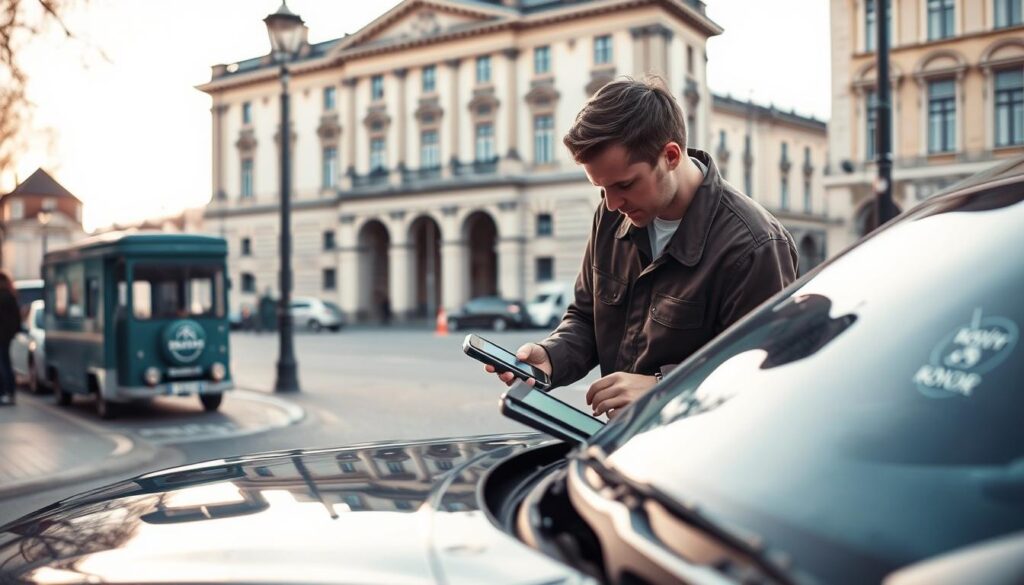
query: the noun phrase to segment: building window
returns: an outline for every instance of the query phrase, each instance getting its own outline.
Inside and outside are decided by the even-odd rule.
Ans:
[[[954,32],[954,10],[955,0],[928,0],[928,40],[934,40],[947,38],[953,36]]]
[[[384,91],[384,81],[382,75],[376,75],[371,77],[371,99],[375,101],[383,99]]]
[[[356,472],[356,468],[354,464],[350,462],[340,462],[340,468],[343,473],[350,474]]]
[[[23,219],[24,215],[24,202],[16,199],[12,200],[10,208],[10,219],[14,220],[18,220]]]
[[[421,133],[421,168],[428,169],[435,169],[440,167],[440,160],[439,139],[437,130],[426,130]]]
[[[537,224],[536,227],[536,236],[553,236],[553,216],[549,213],[539,213],[536,217]]]
[[[789,206],[788,178],[786,175],[783,175],[780,180],[780,208],[783,210],[788,210]]]
[[[865,9],[865,24],[864,29],[865,33],[864,46],[866,52],[870,52],[876,50],[877,38],[878,33],[876,28],[877,22],[876,0],[866,0]],[[887,36],[891,47],[892,42],[892,4],[891,0],[886,0],[887,16]]]
[[[391,475],[397,475],[405,473],[405,468],[403,463],[399,461],[387,461],[386,465],[388,470]]]
[[[323,290],[328,291],[336,290],[336,269],[332,268],[322,269],[322,278]]]
[[[719,130],[719,144],[718,146],[719,150],[724,151],[727,149],[727,138],[725,130]]]
[[[693,46],[687,45],[686,49],[687,69],[688,74],[693,75],[694,73],[694,51]]]
[[[554,280],[553,257],[538,257],[536,260],[536,282],[545,282]]]
[[[240,252],[241,256],[252,256],[251,239],[247,237],[241,239]]]
[[[333,86],[324,87],[323,94],[323,109],[326,111],[333,111],[336,107],[336,88]]]
[[[371,172],[379,172],[386,169],[386,144],[384,138],[371,138],[370,159],[370,166]]]
[[[241,289],[243,293],[256,293],[256,280],[253,274],[249,273],[241,273]]]
[[[786,141],[781,142],[781,147],[780,164],[786,164],[788,161],[788,145]]]
[[[539,115],[534,118],[534,155],[535,163],[541,164],[551,163],[553,161],[554,145],[554,127],[552,115]]]
[[[753,197],[752,180],[753,154],[751,149],[752,147],[752,140],[750,134],[745,134],[744,157],[744,188],[745,192],[749,197]]]
[[[241,198],[252,198],[254,193],[253,190],[254,186],[253,181],[253,158],[243,158],[241,165]]]
[[[994,7],[995,27],[1000,28],[1014,26],[1022,24],[1021,0],[994,0]]]
[[[436,65],[430,65],[423,68],[422,73],[422,93],[427,94],[434,93],[436,90]]]
[[[248,125],[252,123],[252,109],[251,102],[246,101],[242,105],[242,121],[243,125]]]
[[[322,237],[323,245],[323,249],[328,251],[336,248],[335,232],[332,230],[328,230],[323,232]]]
[[[491,60],[490,56],[481,56],[476,59],[476,80],[477,84],[487,84],[491,82]]]
[[[928,86],[929,95],[928,110],[928,144],[930,153],[936,153],[951,152],[955,150],[955,139],[956,105],[955,101],[956,91],[954,78],[930,82]]]
[[[602,35],[594,38],[594,64],[597,65],[611,64],[613,56],[612,47],[612,39],[611,35]]]
[[[995,78],[995,124],[996,146],[1024,145],[1024,69],[1018,68],[997,72]]]
[[[865,148],[865,155],[867,160],[874,160],[876,156],[877,134],[877,92],[874,90],[869,90],[866,95],[865,105],[866,109],[865,116],[866,123],[865,132],[865,137],[866,141]]]
[[[453,469],[454,465],[451,461],[444,459],[437,460],[437,465],[438,469],[444,471]]]
[[[486,162],[492,161],[495,157],[494,128],[492,123],[481,123],[476,126],[475,135],[476,133],[475,146],[475,161]]]
[[[804,178],[803,208],[804,212],[810,214],[812,210],[812,201],[811,180],[808,178]]]
[[[42,204],[42,209],[45,211],[54,211],[57,207],[57,203],[55,199],[51,198],[46,198]]]
[[[542,46],[534,48],[534,71],[536,75],[546,74],[550,72],[550,46]]]
[[[323,158],[322,165],[322,188],[327,189],[331,189],[335,187],[337,174],[337,147],[324,147],[322,154]]]

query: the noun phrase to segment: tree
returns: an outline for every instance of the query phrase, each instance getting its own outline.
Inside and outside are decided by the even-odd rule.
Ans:
[[[46,31],[51,26],[58,26],[69,40],[75,37],[64,22],[63,15],[74,0],[0,0],[0,180],[13,170],[20,152],[27,148],[31,120],[32,106],[26,95],[28,76],[18,62],[18,51]]]

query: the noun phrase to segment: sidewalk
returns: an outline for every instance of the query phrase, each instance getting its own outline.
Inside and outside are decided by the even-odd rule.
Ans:
[[[139,466],[156,456],[157,449],[146,442],[123,435],[63,412],[53,405],[49,396],[40,397],[18,392],[17,405],[0,407],[0,499],[7,498],[88,480]]]

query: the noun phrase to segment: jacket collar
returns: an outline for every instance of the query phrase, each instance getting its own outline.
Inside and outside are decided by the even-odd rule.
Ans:
[[[664,251],[682,264],[691,267],[696,266],[701,259],[714,217],[717,213],[722,197],[722,180],[714,161],[708,153],[697,149],[687,149],[688,155],[701,161],[707,168],[703,181],[696,191],[694,198],[681,221],[679,227]],[[620,214],[618,227],[615,234],[616,239],[623,239],[628,235],[635,244],[639,238],[648,238],[647,229],[634,227],[624,215]]]

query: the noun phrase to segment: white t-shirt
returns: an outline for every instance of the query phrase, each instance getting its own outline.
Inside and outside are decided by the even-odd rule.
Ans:
[[[648,229],[652,254],[652,258],[657,258],[662,253],[681,223],[681,219],[677,220],[666,220],[657,217],[649,224]],[[707,168],[702,162],[692,157],[690,157],[697,167],[701,170],[702,174],[706,176]]]

